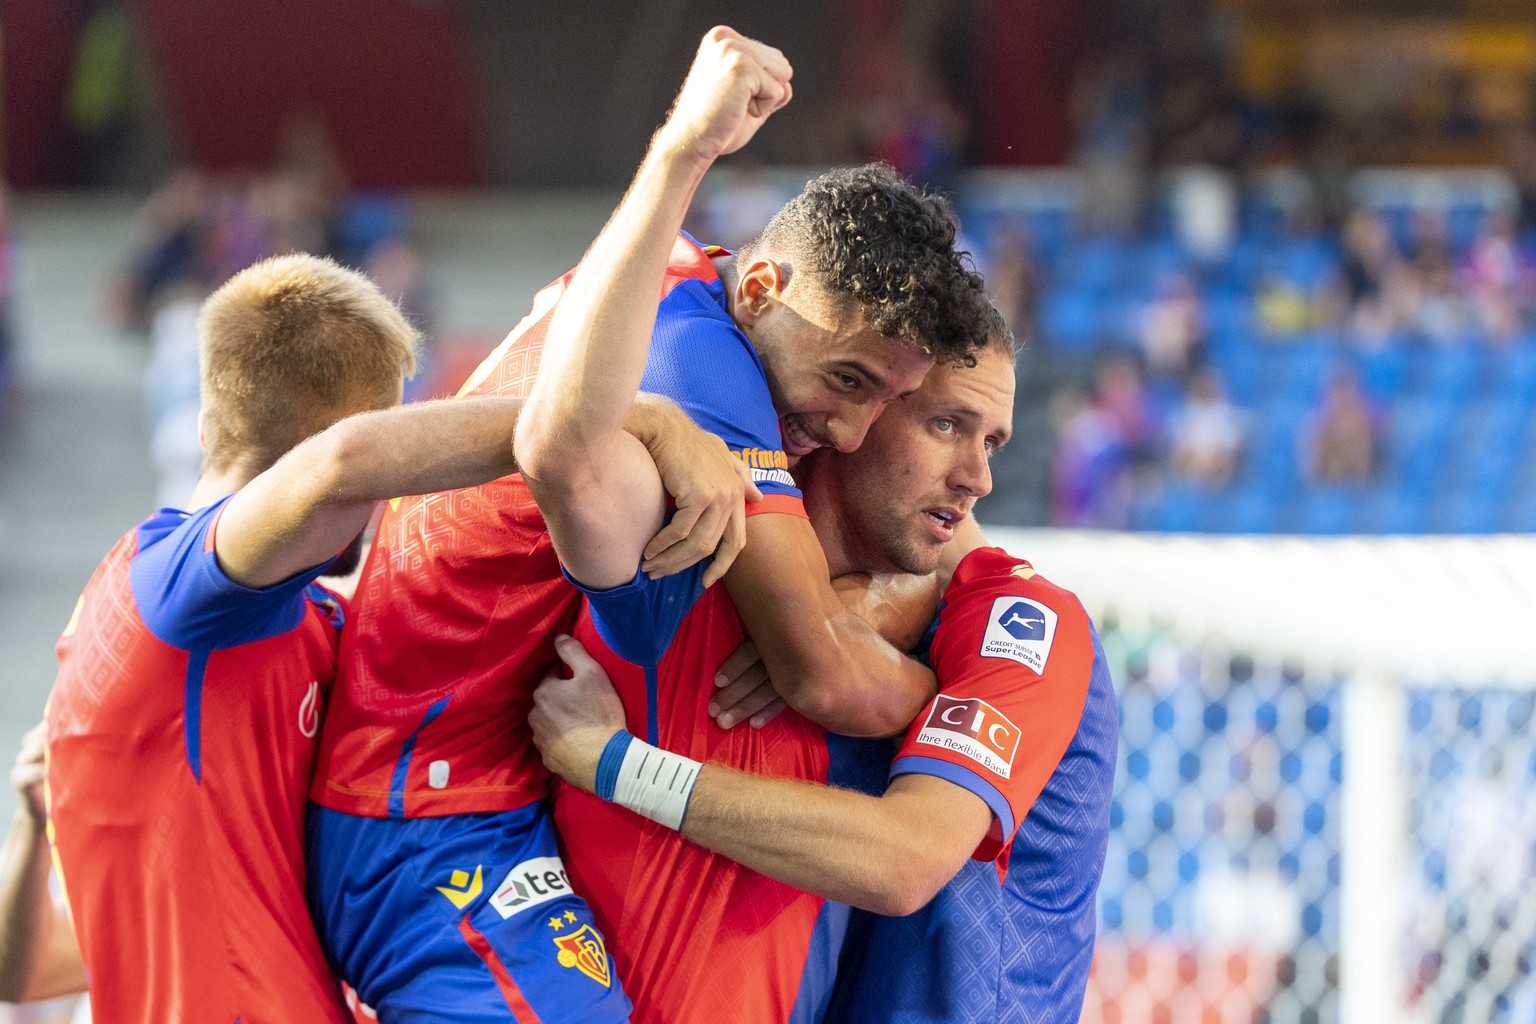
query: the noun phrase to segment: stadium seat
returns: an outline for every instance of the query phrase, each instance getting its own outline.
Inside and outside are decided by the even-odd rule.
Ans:
[[[1075,289],[1061,289],[1050,292],[1041,303],[1038,316],[1041,336],[1050,347],[1064,351],[1083,353],[1091,352],[1099,342],[1101,311],[1101,296],[1088,291]]]
[[[1301,497],[1298,521],[1298,532],[1316,535],[1338,535],[1352,532],[1356,516],[1356,511],[1364,493],[1360,488],[1345,486],[1332,486],[1309,491]]]

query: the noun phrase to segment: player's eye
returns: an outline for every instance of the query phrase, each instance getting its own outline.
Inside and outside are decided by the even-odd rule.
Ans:
[[[941,433],[952,433],[955,429],[955,422],[951,419],[941,417],[933,421],[934,428]]]
[[[841,385],[848,390],[855,390],[860,386],[860,381],[856,376],[847,373],[837,372],[834,375]]]

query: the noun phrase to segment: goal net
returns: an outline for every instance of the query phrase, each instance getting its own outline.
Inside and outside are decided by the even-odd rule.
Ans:
[[[1121,734],[1111,836],[1100,892],[1100,935],[1083,1020],[1092,1024],[1374,1024],[1378,1022],[1520,1022],[1536,1020],[1536,887],[1536,538],[1216,538],[987,528],[988,536],[1080,596],[1099,628],[1121,702]]]

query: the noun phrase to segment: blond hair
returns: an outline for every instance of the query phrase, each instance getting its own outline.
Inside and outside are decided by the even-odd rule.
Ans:
[[[301,253],[265,259],[234,275],[205,301],[199,322],[201,383],[206,461],[209,468],[220,469],[242,461],[262,470],[299,442],[350,413],[395,405],[403,377],[415,371],[418,333],[370,279],[329,259]]]

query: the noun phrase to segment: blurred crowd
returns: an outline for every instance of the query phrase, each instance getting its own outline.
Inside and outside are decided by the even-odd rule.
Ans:
[[[214,174],[191,166],[177,171],[148,197],[138,213],[134,246],[110,287],[110,309],[119,329],[146,339],[150,349],[144,383],[153,458],[159,474],[159,504],[180,507],[198,476],[201,454],[197,430],[199,400],[197,320],[202,298],[235,272],[267,256],[299,251],[328,255],[347,265],[362,268],[389,294],[430,342],[431,304],[421,261],[410,238],[408,208],[400,195],[350,192],[321,125],[298,118],[290,125],[277,166],[268,172]],[[421,397],[432,385],[429,346],[422,371],[409,388],[408,398]]]

